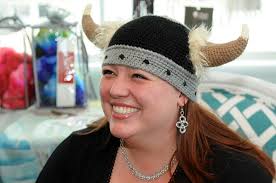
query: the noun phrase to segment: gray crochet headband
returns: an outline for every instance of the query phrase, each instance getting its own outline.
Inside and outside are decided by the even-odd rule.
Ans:
[[[105,57],[102,65],[117,64],[143,70],[157,76],[172,85],[190,99],[195,101],[198,83],[201,70],[205,67],[212,67],[224,64],[233,60],[243,53],[248,41],[248,28],[244,26],[241,36],[237,40],[222,44],[214,44],[207,41],[208,32],[203,26],[190,30],[184,25],[170,19],[163,17],[151,15],[138,18],[123,24],[111,23],[99,26],[93,20],[90,15],[91,7],[87,6],[84,12],[82,21],[83,29],[88,38],[98,47],[105,49]]]

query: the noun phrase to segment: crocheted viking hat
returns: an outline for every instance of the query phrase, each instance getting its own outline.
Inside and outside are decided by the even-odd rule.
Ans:
[[[238,39],[224,44],[216,44],[207,42],[208,31],[202,26],[191,30],[184,25],[168,18],[151,15],[140,17],[122,25],[118,24],[108,24],[100,26],[95,23],[90,16],[91,6],[87,6],[82,19],[83,29],[88,38],[97,46],[105,49],[105,57],[102,65],[112,64],[116,64],[128,66],[137,69],[143,70],[155,75],[164,80],[176,88],[192,100],[195,101],[197,88],[199,81],[198,79],[203,67],[212,67],[224,64],[233,60],[242,54],[248,42],[248,30],[246,26],[243,26],[242,34]]]

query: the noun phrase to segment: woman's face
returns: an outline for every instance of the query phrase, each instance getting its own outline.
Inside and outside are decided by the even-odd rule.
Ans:
[[[113,65],[106,65],[108,66],[103,66],[102,71],[103,74],[100,85],[100,91],[102,106],[104,112],[110,124],[111,133],[115,136],[121,138],[128,138],[137,135],[145,136],[150,135],[159,134],[163,135],[176,130],[175,124],[178,119],[179,113],[179,105],[184,105],[183,97],[173,86],[153,75],[144,71],[130,68],[125,66]]]

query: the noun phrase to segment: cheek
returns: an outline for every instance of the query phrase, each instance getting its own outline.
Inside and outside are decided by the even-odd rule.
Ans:
[[[111,107],[109,103],[108,102],[110,97],[109,93],[109,89],[108,85],[109,86],[107,82],[101,80],[100,85],[100,93],[101,101],[102,109],[104,113],[108,120],[109,120],[111,113]]]
[[[164,97],[168,97],[162,93],[164,92],[160,92],[160,91],[158,88],[148,87],[149,88],[137,89],[133,92],[136,99],[143,107],[147,109],[149,108],[152,110],[155,110],[158,105],[160,107],[161,103],[162,105],[164,100],[160,100],[160,99],[164,99]],[[145,110],[147,111],[149,110]]]
[[[147,101],[151,103],[150,104],[154,106],[158,109],[162,111],[164,110],[165,111],[169,109],[177,109],[177,103],[179,96],[178,92],[172,88],[170,87],[157,87],[149,89],[148,92],[143,92],[145,93],[143,94],[147,96]]]
[[[100,83],[100,96],[102,101],[103,101],[109,97],[109,92],[110,88],[109,87],[108,82],[107,82],[102,79]]]

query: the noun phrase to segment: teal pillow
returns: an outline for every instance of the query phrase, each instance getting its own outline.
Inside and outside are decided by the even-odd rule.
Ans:
[[[216,114],[217,113],[228,126],[236,131],[241,135],[249,139],[254,143],[258,145],[272,158],[276,161],[276,108],[275,104],[269,103],[269,104],[258,97],[250,94],[246,94],[238,93],[229,89],[216,88],[212,88],[207,90],[201,91],[199,97],[199,102],[202,103],[213,110]]]
[[[14,182],[19,183],[36,182],[35,181],[42,167],[40,163],[37,158],[35,153],[31,147],[31,143],[26,140],[15,140],[10,138],[4,133],[0,133],[0,173],[1,171],[0,178],[0,182],[10,183]]]

